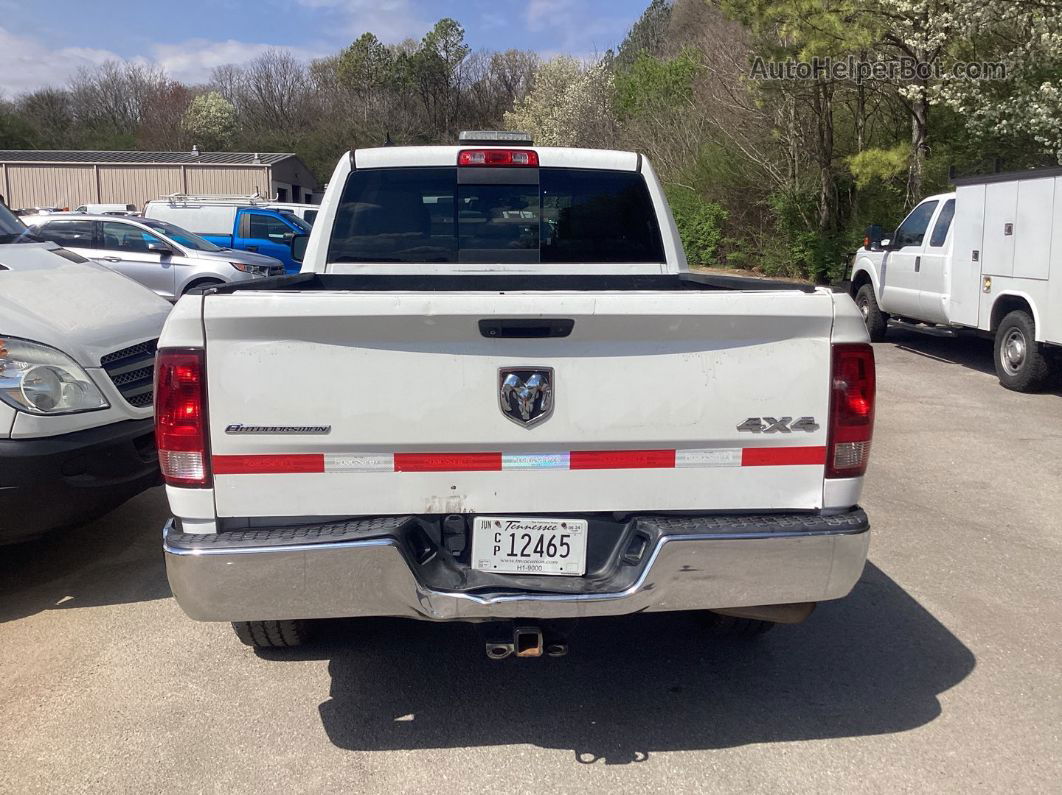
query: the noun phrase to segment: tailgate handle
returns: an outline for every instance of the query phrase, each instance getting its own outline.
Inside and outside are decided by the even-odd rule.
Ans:
[[[566,337],[570,335],[574,326],[574,320],[561,318],[554,319],[540,318],[518,318],[516,319],[483,319],[479,321],[479,328],[482,336],[490,338],[518,338],[522,339]]]

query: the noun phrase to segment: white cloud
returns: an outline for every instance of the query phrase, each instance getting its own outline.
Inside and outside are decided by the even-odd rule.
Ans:
[[[12,96],[46,86],[63,85],[79,68],[95,66],[106,61],[120,58],[113,51],[81,47],[55,48],[49,47],[31,37],[19,37],[0,27],[0,94]]]
[[[322,46],[298,48],[232,40],[216,41],[193,39],[178,43],[153,45],[149,52],[124,59],[111,50],[78,47],[52,48],[29,36],[17,36],[0,27],[0,96],[12,97],[44,87],[63,87],[80,68],[91,68],[110,60],[125,61],[159,65],[172,78],[188,84],[207,82],[214,67],[229,64],[244,64],[270,49],[283,49],[302,61],[327,54],[332,48]]]
[[[146,59],[160,66],[172,78],[187,84],[206,83],[215,67],[231,64],[243,64],[272,49],[279,49],[290,53],[299,60],[308,60],[325,54],[324,50],[319,51],[313,48],[297,48],[259,43],[250,43],[233,40],[213,41],[202,39],[193,39],[178,43],[153,45],[151,57]]]
[[[395,43],[410,37],[419,39],[430,29],[432,22],[425,20],[415,11],[410,0],[296,0],[300,5],[312,8],[332,9],[344,18],[344,33],[351,38],[355,38],[365,32],[373,32],[382,42]]]

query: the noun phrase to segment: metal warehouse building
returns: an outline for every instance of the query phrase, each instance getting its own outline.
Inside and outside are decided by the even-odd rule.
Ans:
[[[249,195],[255,193],[282,201],[313,203],[319,202],[318,186],[308,167],[293,153],[251,153],[199,152],[194,149],[190,152],[22,150],[0,150],[0,192],[10,208],[45,207],[75,207],[88,203],[122,203],[142,207],[145,201],[176,193],[199,195]]]

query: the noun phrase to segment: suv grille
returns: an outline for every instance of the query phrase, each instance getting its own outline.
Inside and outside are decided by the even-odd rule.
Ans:
[[[101,365],[125,400],[134,407],[146,407],[153,404],[153,374],[157,340],[150,340],[106,355],[101,358]]]

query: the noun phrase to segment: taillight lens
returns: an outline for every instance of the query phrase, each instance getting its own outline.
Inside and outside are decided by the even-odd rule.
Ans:
[[[873,430],[876,379],[873,349],[869,344],[835,344],[832,353],[831,395],[826,478],[844,478],[864,475],[868,463]]]
[[[157,354],[154,386],[156,439],[161,471],[167,485],[187,487],[209,487],[211,483],[207,437],[204,351],[200,349],[161,349]]]
[[[539,167],[539,161],[537,152],[530,150],[504,149],[469,149],[460,151],[458,155],[458,166],[490,166],[513,167]]]

